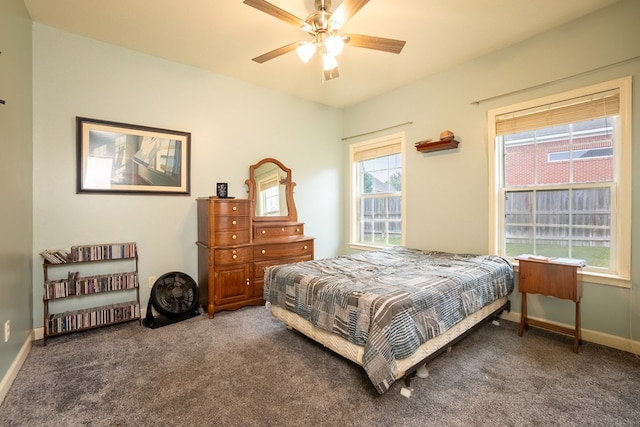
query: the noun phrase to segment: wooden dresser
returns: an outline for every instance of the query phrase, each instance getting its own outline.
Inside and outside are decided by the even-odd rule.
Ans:
[[[310,260],[314,259],[314,238],[304,235],[304,223],[297,221],[297,212],[293,203],[292,189],[295,184],[290,181],[291,171],[274,159],[266,159],[250,167],[249,192],[249,199],[239,199],[208,197],[197,199],[198,255],[198,278],[200,302],[210,318],[217,312],[223,310],[234,310],[249,305],[264,305],[263,294],[264,270],[267,266]],[[256,183],[254,179],[256,168],[266,165],[276,165],[286,178],[282,182],[282,196],[283,214],[275,216],[262,216],[255,215],[261,208],[256,209]]]
[[[215,311],[223,309],[236,309],[248,304],[260,304],[260,298],[251,298],[258,292],[252,288],[251,265],[252,258],[250,209],[251,205],[249,200],[198,198],[197,202],[198,220],[198,277],[200,301],[211,318]]]
[[[261,223],[257,225],[254,224],[253,253],[253,268],[254,286],[259,287],[261,299],[264,279],[264,269],[268,266],[295,262],[312,260],[314,256],[314,239],[304,235],[304,223]]]

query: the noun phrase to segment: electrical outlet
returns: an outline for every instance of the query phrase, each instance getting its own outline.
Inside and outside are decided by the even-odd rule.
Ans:
[[[157,278],[156,276],[149,276],[148,280],[148,284],[149,288],[152,288]]]
[[[8,342],[10,337],[10,320],[6,320],[4,326],[4,342]]]

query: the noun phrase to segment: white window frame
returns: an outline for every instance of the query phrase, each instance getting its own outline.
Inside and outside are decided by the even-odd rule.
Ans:
[[[609,90],[619,90],[620,137],[616,140],[614,148],[615,156],[613,191],[611,233],[612,231],[611,264],[612,273],[606,274],[585,267],[582,272],[583,280],[593,283],[611,285],[629,288],[631,284],[630,275],[631,251],[631,185],[632,181],[631,168],[632,126],[631,125],[632,80],[630,76],[546,97],[499,108],[488,111],[488,151],[490,184],[489,193],[489,252],[505,257],[502,241],[504,241],[504,191],[502,184],[503,159],[501,155],[502,150],[496,142],[496,117],[513,112]],[[517,266],[517,260],[510,259]]]
[[[278,173],[274,173],[270,175],[265,177],[264,177],[258,181],[257,188],[258,186],[258,196],[261,200],[260,205],[261,209],[265,209],[269,205],[267,202],[267,196],[265,192],[266,191],[272,188],[277,188],[279,184],[279,177]],[[261,216],[265,216],[280,215],[280,209],[275,214],[271,214],[268,212],[261,212],[257,213]],[[279,195],[274,196],[279,199]]]
[[[349,147],[350,191],[350,220],[349,247],[356,249],[374,250],[391,246],[392,245],[363,243],[357,241],[359,226],[359,216],[357,168],[357,163],[355,160],[356,153],[369,150],[382,148],[386,146],[399,145],[399,152],[401,155],[401,166],[402,170],[401,185],[402,188],[400,193],[402,214],[401,225],[401,245],[405,245],[406,239],[406,175],[405,132],[398,133],[374,139],[351,144]]]

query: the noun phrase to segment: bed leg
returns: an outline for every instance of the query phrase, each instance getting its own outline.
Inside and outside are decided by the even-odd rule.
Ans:
[[[410,398],[412,394],[413,390],[410,386],[412,378],[416,376],[416,371],[412,371],[414,372],[409,373],[404,376],[404,379],[405,385],[401,388],[400,393],[403,397]]]
[[[500,325],[500,321],[502,313],[505,311],[509,312],[510,310],[510,301],[507,301],[506,305],[502,308],[504,309],[494,314],[494,319],[492,320],[492,324],[498,326]]]
[[[416,371],[414,371],[404,376],[405,387],[410,389],[411,381],[416,375]]]
[[[426,378],[429,376],[429,372],[427,367],[426,364],[421,366],[416,370],[416,376],[419,378]]]
[[[403,397],[410,398],[413,390],[411,388],[407,387],[402,387],[400,391],[400,393]]]

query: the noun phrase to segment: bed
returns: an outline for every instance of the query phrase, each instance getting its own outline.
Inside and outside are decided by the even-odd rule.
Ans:
[[[267,267],[265,271],[264,298],[271,314],[293,328],[350,360],[362,366],[378,393],[384,393],[399,378],[410,378],[420,366],[455,343],[484,321],[496,316],[509,307],[508,295],[514,289],[514,277],[512,265],[501,257],[490,255],[457,254],[421,250],[398,246],[392,248],[333,258]]]

